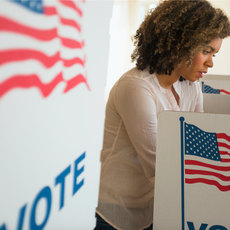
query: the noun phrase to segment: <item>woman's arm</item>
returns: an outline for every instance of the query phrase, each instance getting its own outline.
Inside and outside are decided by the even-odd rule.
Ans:
[[[156,149],[157,127],[157,120],[155,100],[154,95],[150,86],[150,83],[142,79],[132,77],[132,78],[127,77],[122,79],[119,83],[116,90],[115,95],[115,104],[117,111],[121,117],[131,142],[133,145],[138,155],[146,176],[153,185],[154,183],[155,169]]]

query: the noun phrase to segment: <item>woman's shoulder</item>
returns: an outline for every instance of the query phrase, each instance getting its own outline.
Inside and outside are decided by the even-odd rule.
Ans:
[[[111,91],[112,92],[114,96],[118,94],[124,93],[127,94],[128,92],[132,94],[135,93],[142,93],[146,92],[146,90],[150,92],[152,91],[151,74],[147,71],[149,70],[139,70],[135,67],[134,67],[122,75],[118,81],[116,82]]]
[[[138,68],[136,67],[133,68],[124,73],[119,80],[119,81],[125,79],[127,80],[127,78],[131,80],[139,79],[141,80],[148,81],[152,76],[152,74],[150,74],[148,68],[147,68],[143,70],[136,69]]]

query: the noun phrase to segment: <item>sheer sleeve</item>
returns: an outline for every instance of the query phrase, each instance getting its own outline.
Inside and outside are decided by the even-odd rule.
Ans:
[[[194,112],[204,112],[203,107],[203,96],[201,88],[199,83],[197,81],[196,83],[198,84],[196,84],[197,100],[195,110]]]
[[[155,170],[156,148],[157,126],[157,120],[155,99],[153,91],[149,82],[146,80],[138,78],[127,78],[122,79],[117,87],[115,95],[115,104],[117,111],[121,117],[129,137],[138,155],[146,176],[150,181],[152,183],[154,183]]]

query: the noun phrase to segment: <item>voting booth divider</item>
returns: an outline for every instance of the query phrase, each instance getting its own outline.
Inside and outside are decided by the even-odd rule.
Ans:
[[[108,62],[109,38],[109,24],[112,13],[113,1],[37,0],[22,1],[13,0],[0,2],[0,164],[0,230],[55,230],[71,229],[86,230],[93,229],[96,223],[95,214],[98,198],[100,167],[100,152],[102,145],[105,103],[104,96]]]
[[[204,75],[206,76],[202,79],[200,79],[201,89],[202,87],[202,93],[209,94],[217,94],[230,95],[230,76],[228,75]]]
[[[203,96],[203,100],[204,112],[207,113],[224,114],[230,114],[230,97],[229,95],[213,94],[208,94],[204,93]]]
[[[230,115],[226,114],[195,113],[185,112],[173,112],[165,111],[160,114],[158,120],[158,129],[156,167],[156,171],[153,230],[167,229],[186,230],[225,230],[230,229],[230,220],[229,216],[230,210]]]
[[[203,103],[204,107],[204,111],[205,113],[226,114],[230,114],[230,105],[230,76],[228,75],[207,75],[202,79],[200,80],[200,84],[202,89],[204,102]]]

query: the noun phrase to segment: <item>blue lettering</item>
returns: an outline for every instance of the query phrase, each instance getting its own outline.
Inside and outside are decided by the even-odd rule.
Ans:
[[[17,228],[17,230],[22,230],[22,228],[24,220],[25,212],[27,204],[23,206],[20,211],[18,223]],[[6,230],[6,227],[4,223],[0,228],[0,230]]]
[[[189,230],[195,230],[194,223],[192,222],[187,222],[187,223]],[[204,224],[202,223],[199,229],[200,230],[205,230],[207,228],[208,224]]]
[[[64,202],[65,186],[65,178],[70,172],[70,167],[72,166],[68,166],[60,175],[56,177],[55,184],[55,186],[60,183],[61,184],[60,199],[60,203],[59,210],[62,209],[63,205],[64,207]]]
[[[75,160],[74,165],[74,171],[73,186],[73,195],[82,187],[84,183],[84,179],[81,180],[80,183],[76,183],[77,180],[76,180],[79,175],[84,171],[84,166],[82,166],[78,171],[78,165],[85,157],[85,151],[79,158]]]
[[[4,223],[1,227],[0,225],[0,230],[6,230],[5,224]]]
[[[219,225],[217,225],[210,227],[210,229],[208,230],[228,230],[228,229],[224,227]]]
[[[20,211],[18,225],[17,226],[17,230],[22,230],[22,228],[24,220],[25,213],[27,204],[23,206]]]
[[[42,230],[45,226],[49,217],[50,212],[51,208],[51,204],[52,200],[51,191],[49,187],[46,187],[42,189],[37,196],[33,204],[30,219],[30,230]],[[36,209],[38,202],[43,198],[45,198],[47,202],[46,216],[45,217],[44,221],[39,225],[37,225],[35,219],[36,213]]]

